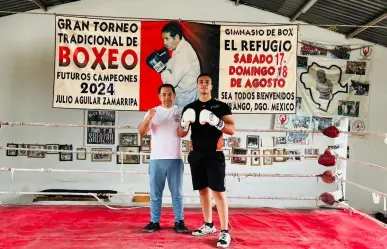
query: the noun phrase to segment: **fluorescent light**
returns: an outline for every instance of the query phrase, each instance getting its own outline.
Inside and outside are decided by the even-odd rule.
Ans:
[[[309,0],[309,2],[303,6],[302,10],[300,11],[303,13],[307,12],[318,0]]]

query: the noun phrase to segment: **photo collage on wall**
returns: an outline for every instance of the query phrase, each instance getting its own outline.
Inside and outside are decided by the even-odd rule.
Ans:
[[[91,162],[113,162],[113,154],[116,154],[116,164],[147,164],[150,160],[150,153],[152,149],[151,142],[151,135],[140,136],[138,132],[129,132],[116,134],[116,129],[111,127],[117,125],[117,115],[115,111],[107,111],[85,110],[84,146],[76,149],[73,154],[73,144],[22,144],[8,143],[6,147],[13,148],[21,148],[43,150],[49,151],[36,151],[14,150],[10,149],[6,151],[6,156],[25,156],[29,158],[46,158],[46,155],[53,154],[59,154],[59,161],[73,161],[74,153],[77,160],[87,160],[89,153],[91,156]],[[183,140],[181,149],[184,154],[184,163],[188,164],[187,154],[191,149],[191,144],[189,140]],[[117,154],[116,152],[134,153],[132,154]],[[148,155],[139,155],[136,153],[145,153]],[[101,128],[101,126],[106,126],[106,128]],[[94,124],[99,127],[93,127]],[[85,147],[91,147],[89,150]],[[116,150],[112,149],[116,146]]]
[[[231,136],[223,139],[223,151],[226,157],[226,160],[230,160],[232,164],[251,166],[258,166],[273,165],[273,163],[291,161],[301,161],[301,154],[308,155],[305,159],[317,159],[319,155],[319,149],[314,149],[306,148],[303,150],[295,148],[286,149],[282,147],[291,144],[308,144],[303,137],[299,137],[294,134],[292,136],[292,140],[290,143],[287,136],[279,137],[266,137],[260,138],[260,136],[254,135],[246,135],[246,145],[243,146],[241,137]],[[233,155],[242,155],[245,157],[231,156]],[[288,155],[294,155],[289,158]],[[257,154],[257,158],[253,156]],[[277,148],[270,148],[272,147],[279,147]]]
[[[306,116],[331,117],[348,117],[351,132],[362,132],[367,131],[367,127],[369,112],[370,88],[372,85],[370,76],[373,61],[374,49],[373,45],[350,45],[330,44],[319,42],[302,40],[298,48],[297,57],[297,103],[296,114]]]
[[[123,156],[117,155],[117,164],[139,164],[141,163],[146,164],[150,162],[150,154],[152,149],[151,142],[151,135],[147,135],[143,136],[137,133],[119,133],[119,146],[117,146],[117,152],[140,153],[149,153],[149,155],[142,155],[142,157],[139,155],[127,155],[123,154]],[[182,149],[181,147],[183,153],[188,153],[190,149],[190,141],[184,139],[182,142]],[[184,163],[188,165],[187,157],[185,154],[184,159]]]
[[[70,144],[29,144],[25,143],[21,144],[11,143],[7,143],[7,147],[16,149],[8,149],[5,155],[15,157],[20,156],[29,158],[42,159],[46,158],[49,155],[59,155],[58,160],[61,161],[73,161],[73,152],[72,154],[73,146]],[[22,150],[24,149],[32,149],[30,150]],[[77,160],[83,160],[82,158]]]
[[[279,114],[275,116],[274,126],[274,130],[285,130],[316,131],[322,131],[331,126],[340,127],[340,118],[324,117],[313,116],[291,115],[287,115]],[[303,132],[287,132],[285,137],[286,141],[286,144],[297,145],[310,145],[310,140],[313,135],[309,133]],[[319,155],[319,149],[315,148],[308,148],[304,150],[304,154],[309,155]],[[293,150],[288,153],[295,153]],[[304,158],[309,160],[309,157]],[[299,151],[299,149],[296,150]]]
[[[87,160],[87,154],[91,154],[91,162],[111,162],[115,153],[112,147],[116,147],[116,152],[137,153],[150,153],[152,148],[151,143],[151,135],[140,136],[137,132],[128,132],[116,134],[116,129],[111,127],[117,125],[117,116],[115,111],[97,111],[85,110],[85,146],[76,149],[76,160]],[[275,162],[284,162],[288,160],[301,160],[300,156],[302,152],[309,155],[317,155],[306,160],[316,158],[319,153],[318,149],[312,149],[308,148],[303,151],[300,149],[269,148],[272,147],[290,145],[309,145],[309,134],[303,133],[295,133],[289,132],[285,136],[260,138],[260,136],[254,135],[247,135],[245,146],[241,144],[242,138],[235,136],[225,137],[223,140],[223,149],[226,160],[231,160],[231,164],[258,166],[263,165],[271,165]],[[336,122],[331,118],[314,117],[291,115],[280,115],[277,116],[275,125],[277,129],[291,129],[322,130],[330,126]],[[7,156],[27,156],[31,158],[44,158],[48,154],[59,154],[59,161],[73,161],[73,153],[69,152],[61,152],[62,150],[73,151],[73,145],[59,144],[17,144],[9,143],[8,147],[21,148],[44,149],[50,150],[47,152],[32,152],[12,150],[7,151]],[[116,164],[147,164],[150,160],[150,155],[140,155],[125,154],[121,155],[116,155]],[[191,149],[191,145],[189,140],[183,140],[182,145],[182,152],[185,153],[184,158],[184,163],[188,165],[187,155]],[[257,155],[257,157],[243,157],[229,156],[232,155]],[[93,125],[106,126],[106,128],[100,128],[93,127]],[[294,157],[284,157],[284,155],[294,155]],[[89,151],[85,147],[92,147]],[[266,149],[260,149],[263,147],[270,147]]]

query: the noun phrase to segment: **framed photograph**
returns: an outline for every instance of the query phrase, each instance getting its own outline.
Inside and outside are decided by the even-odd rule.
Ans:
[[[330,126],[332,126],[333,120],[332,118],[324,117],[312,116],[312,129],[317,131],[321,131]],[[340,113],[338,113],[338,115],[343,115]],[[340,106],[340,103],[339,104]]]
[[[309,143],[309,139],[308,139],[310,134],[308,133],[295,133],[289,132],[291,133],[287,133],[287,144],[293,144],[308,145]]]
[[[76,155],[77,160],[86,160],[87,157],[86,148],[77,148],[77,157]]]
[[[223,149],[224,157],[225,155],[225,160],[230,160],[230,149]]]
[[[120,133],[119,144],[121,146],[138,146],[138,133]]]
[[[294,149],[288,150],[287,150],[286,154],[290,157],[287,157],[287,160],[296,160],[300,161],[301,159],[300,154],[301,156],[301,150]],[[291,155],[293,156],[290,156]]]
[[[59,152],[59,161],[73,161],[73,153],[71,152]],[[72,151],[73,150],[73,146],[71,145],[59,145],[59,150],[66,150],[70,151],[70,150]]]
[[[239,148],[241,144],[241,138],[237,137],[229,137],[228,140],[228,147],[234,147]]]
[[[292,122],[294,129],[307,130],[309,130],[311,125],[311,121],[312,121],[310,116],[293,115],[292,118]],[[295,101],[298,101],[298,97],[297,100]]]
[[[189,152],[190,150],[190,145],[189,140],[183,140],[182,143],[182,152]]]
[[[117,155],[117,164],[140,164],[140,155]],[[140,151],[140,146],[117,146],[117,151],[120,152],[124,152],[139,153]]]
[[[45,153],[48,154],[58,154],[59,152],[58,153],[59,148],[59,144],[46,144],[46,149],[48,150],[52,150],[52,151]]]
[[[273,163],[273,159],[272,154],[273,156],[273,150],[263,150],[263,165],[272,165]]]
[[[246,148],[250,148],[257,149],[259,148],[259,136],[247,135],[246,140]]]
[[[18,156],[28,156],[28,151],[26,150],[19,150],[18,152]],[[24,148],[28,149],[29,147],[29,145],[27,144],[20,144],[19,143],[18,148]]]
[[[335,119],[337,118],[333,118],[333,122],[332,120],[333,124],[333,126],[340,127],[341,123],[341,119],[339,118]]]
[[[274,149],[274,155],[286,155],[286,150],[284,149]],[[274,158],[274,162],[284,162],[286,161],[286,157],[282,156],[277,156],[275,157]]]
[[[234,164],[246,165],[247,163],[247,157],[232,157],[231,159],[231,163]],[[237,155],[247,155],[248,149],[242,148],[235,148],[235,146],[232,150],[232,154]]]
[[[142,159],[142,163],[144,163],[145,164],[150,162],[150,155],[143,155]]]
[[[115,126],[117,122],[117,115],[116,111],[106,110],[85,110],[85,125],[95,125],[99,127],[85,127],[85,141],[84,146],[100,146],[105,147],[115,145],[115,129],[110,127],[105,128],[102,126]]]
[[[261,164],[261,158],[259,156],[260,154],[260,150],[251,150],[251,154],[252,156],[257,155],[258,157],[251,157],[251,166],[260,166]]]
[[[229,147],[228,146],[228,139],[227,138],[223,138],[223,148]]]
[[[111,162],[112,160],[112,149],[110,148],[92,148],[91,151],[91,161],[96,162]]]
[[[151,135],[146,135],[141,137],[141,151],[146,152],[150,152],[151,150]]]
[[[287,138],[286,136],[284,137],[275,137],[275,145],[285,145],[287,142]]]
[[[261,146],[264,147],[273,147],[274,145],[274,137],[263,137],[261,140]]]
[[[14,150],[8,149],[6,152],[6,156],[18,156],[18,150]],[[7,147],[12,148],[18,148],[18,145],[13,143],[7,143]]]
[[[45,158],[46,153],[43,151],[28,151],[28,157],[31,158]],[[29,145],[29,149],[44,150],[45,150],[46,146],[45,145],[33,144],[34,145]]]
[[[319,155],[319,149],[306,148],[305,151],[305,155],[313,155],[311,156],[305,156],[305,159],[310,160],[317,159]]]

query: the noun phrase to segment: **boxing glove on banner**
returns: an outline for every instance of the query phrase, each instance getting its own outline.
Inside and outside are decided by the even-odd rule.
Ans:
[[[166,69],[166,64],[170,58],[168,52],[169,51],[165,48],[163,48],[158,51],[155,51],[150,54],[146,59],[146,61],[147,65],[154,69],[156,72],[161,73]]]
[[[211,112],[207,110],[202,110],[200,114],[199,120],[200,124],[204,125],[205,124],[207,123],[211,125],[211,126],[215,126],[217,129],[222,130],[225,126],[225,125],[224,121],[220,119],[215,115]]]
[[[195,122],[196,118],[196,114],[194,110],[190,108],[189,107],[183,114],[180,125],[180,129],[183,131],[187,131],[189,128],[190,124]]]

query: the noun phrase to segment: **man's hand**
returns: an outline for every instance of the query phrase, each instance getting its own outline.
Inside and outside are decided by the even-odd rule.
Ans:
[[[214,114],[210,111],[205,109],[201,111],[199,119],[200,124],[204,125],[204,124],[208,123],[209,125],[214,126],[218,129],[221,130],[225,127],[225,125],[224,121],[220,119]]]
[[[149,121],[152,120],[156,113],[156,110],[154,109],[150,109],[149,112],[149,116],[148,114],[147,118]]]
[[[138,130],[140,135],[143,136],[147,134],[149,132],[150,128],[150,124],[156,113],[156,111],[155,109],[151,109],[150,108],[149,113],[144,120],[139,126]]]

